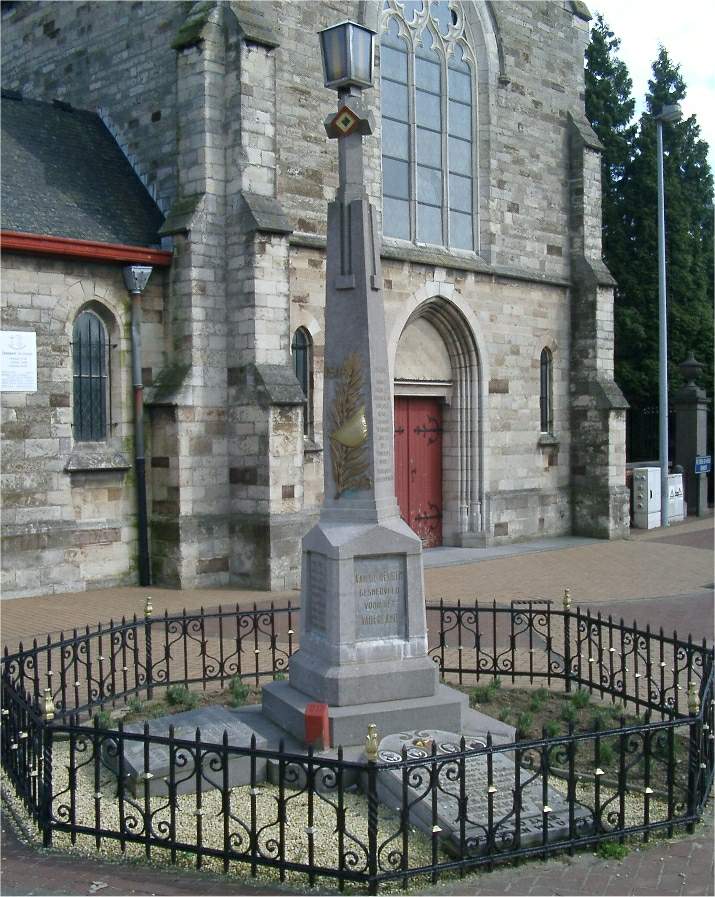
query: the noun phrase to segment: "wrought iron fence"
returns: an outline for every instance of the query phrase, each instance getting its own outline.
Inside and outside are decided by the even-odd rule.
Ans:
[[[593,695],[619,708],[610,725],[579,732],[571,721],[560,734],[501,743],[491,738],[404,745],[370,760],[354,760],[340,748],[330,755],[269,749],[254,742],[245,747],[205,740],[198,729],[191,739],[125,727],[105,728],[96,713],[175,682],[221,688],[234,677],[257,684],[285,671],[298,642],[293,627],[297,608],[223,609],[124,621],[4,654],[2,677],[2,761],[9,783],[48,845],[67,846],[89,841],[99,850],[111,845],[126,855],[164,853],[175,863],[189,856],[196,866],[231,870],[273,869],[281,880],[299,872],[312,886],[322,876],[364,886],[374,894],[382,883],[459,873],[505,860],[577,850],[606,839],[647,838],[654,832],[692,826],[700,819],[713,782],[713,651],[707,645],[596,614],[531,600],[507,606],[477,604],[428,605],[432,656],[446,679],[466,686],[495,679],[563,687],[565,693]],[[239,764],[247,785],[233,784]],[[159,773],[155,752],[163,752],[164,765]]]

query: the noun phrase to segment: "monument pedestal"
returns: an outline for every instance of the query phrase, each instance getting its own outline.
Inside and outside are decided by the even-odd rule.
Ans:
[[[303,738],[305,706],[314,700],[328,705],[332,744],[354,745],[364,741],[368,723],[376,723],[380,731],[398,732],[430,724],[459,731],[467,696],[438,684],[438,668],[428,654],[420,538],[397,516],[375,523],[349,523],[322,519],[304,538],[300,648],[290,659],[290,682],[273,682],[264,687],[263,709],[267,717],[298,738]]]
[[[369,724],[374,723],[380,732],[395,733],[410,731],[431,726],[454,727],[460,732],[464,713],[468,708],[468,696],[440,683],[431,696],[418,698],[380,701],[342,706],[328,706],[328,714],[332,747],[364,745]],[[304,693],[298,691],[287,682],[273,682],[263,687],[262,713],[297,739],[304,740],[306,706],[312,699]]]

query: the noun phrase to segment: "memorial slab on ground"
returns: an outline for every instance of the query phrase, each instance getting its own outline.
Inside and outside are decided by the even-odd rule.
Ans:
[[[170,726],[174,726],[174,739],[195,743],[197,728],[201,738],[201,773],[197,774],[195,749],[186,746],[174,747],[174,783],[178,794],[210,790],[221,786],[223,780],[221,747],[225,730],[228,734],[228,742],[231,747],[250,748],[253,735],[258,750],[266,749],[267,739],[239,717],[238,712],[222,706],[210,706],[158,718],[148,721],[150,735],[168,739]],[[143,740],[132,740],[127,734],[144,732],[144,722],[124,726],[123,759],[127,785],[134,794],[144,794],[144,783],[148,772],[149,794],[167,794],[170,786],[170,747],[168,743],[150,742],[147,759]],[[228,753],[228,782],[231,787],[251,783],[251,756]],[[113,770],[117,770],[117,755],[113,744],[104,742],[104,757]],[[259,757],[256,761],[256,779],[261,782],[266,776],[266,760]]]
[[[429,729],[391,735],[381,739],[378,755],[379,763],[395,764],[395,769],[382,769],[378,774],[378,795],[380,802],[401,813],[405,784],[410,824],[431,835],[437,825],[445,850],[460,855],[463,833],[465,853],[480,854],[491,846],[495,852],[515,846],[517,823],[522,848],[542,843],[545,831],[547,840],[563,840],[569,835],[569,813],[567,799],[551,785],[546,788],[537,770],[516,768],[511,753],[501,752],[469,756],[464,759],[464,795],[466,799],[463,831],[460,813],[461,789],[461,760],[454,756],[460,753],[460,735],[441,730]],[[581,836],[591,830],[594,818],[587,808],[577,805],[574,817],[574,833]],[[465,750],[486,748],[486,739],[465,738]],[[402,767],[403,747],[409,760],[426,762]],[[432,788],[433,762],[437,764],[437,788]],[[436,746],[436,761],[431,760],[433,742]],[[516,798],[518,782],[520,801]],[[489,770],[489,756],[491,756],[491,776]]]

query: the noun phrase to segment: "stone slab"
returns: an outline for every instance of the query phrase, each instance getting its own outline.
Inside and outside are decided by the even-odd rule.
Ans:
[[[414,729],[427,724],[452,731],[461,729],[463,714],[468,708],[468,696],[451,688],[440,684],[432,696],[427,697],[356,704],[352,706],[328,706],[332,747],[364,744],[369,723],[375,723],[380,733],[399,732]],[[263,687],[263,713],[270,719],[281,726],[296,738],[303,739],[305,707],[313,698],[293,688],[288,682],[273,682]]]
[[[459,812],[460,786],[459,761],[448,758],[459,750],[460,735],[435,728],[407,731],[381,739],[378,758],[380,762],[399,764],[404,746],[410,759],[430,758],[432,740],[437,744],[437,757],[441,759],[438,779],[436,821],[445,849],[457,856],[461,853],[461,822]],[[547,840],[560,840],[568,837],[569,817],[567,799],[550,785],[547,790],[548,812],[544,813],[542,777],[523,767],[520,771],[521,807],[519,825],[522,847],[543,843],[544,818],[548,818]],[[489,783],[487,754],[465,759],[466,788],[465,853],[479,854],[487,851],[489,836]],[[514,792],[516,769],[510,753],[493,753],[492,758],[491,796],[492,806],[492,834],[495,852],[501,845],[513,847],[516,828]],[[431,761],[422,766],[418,764],[409,768],[407,783],[410,823],[431,835],[435,824],[432,809],[432,792],[430,786]],[[378,797],[385,805],[400,811],[403,791],[403,769],[387,769],[378,773]],[[592,814],[584,807],[576,805],[575,830],[577,835],[587,834],[593,826]],[[486,741],[480,738],[467,738],[466,749],[486,747]]]
[[[148,721],[150,735],[168,737],[170,724],[174,726],[175,739],[195,740],[197,727],[200,731],[202,743],[217,745],[222,743],[224,730],[228,732],[229,746],[250,748],[252,735],[256,736],[256,747],[264,750],[267,746],[267,739],[243,717],[239,718],[238,712],[222,706],[209,706]],[[169,756],[169,745],[150,744],[148,771],[145,767],[143,742],[124,739],[124,764],[128,785],[134,794],[144,794],[144,772],[150,772],[149,788],[151,794],[168,794]],[[181,748],[176,751],[177,762],[175,769],[177,793],[193,793],[197,790],[195,758],[193,750]],[[250,784],[251,762],[248,756],[233,755],[229,760],[229,786]],[[211,761],[216,762],[216,751],[206,753],[202,751],[201,792],[221,787],[223,772],[210,770]],[[266,760],[258,759],[256,765],[257,780],[264,780],[266,773]],[[125,733],[142,733],[144,723],[133,723],[124,727]],[[105,750],[105,757],[116,768],[116,758],[111,758],[111,752]]]

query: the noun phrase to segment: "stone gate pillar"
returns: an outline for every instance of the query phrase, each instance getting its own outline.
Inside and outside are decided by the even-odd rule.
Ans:
[[[695,474],[695,458],[707,454],[707,413],[709,402],[706,392],[695,383],[695,379],[703,368],[691,352],[689,358],[679,366],[686,380],[686,384],[672,397],[676,416],[674,456],[675,464],[682,465],[684,472],[684,490],[688,513],[704,517],[707,513],[707,473]]]

